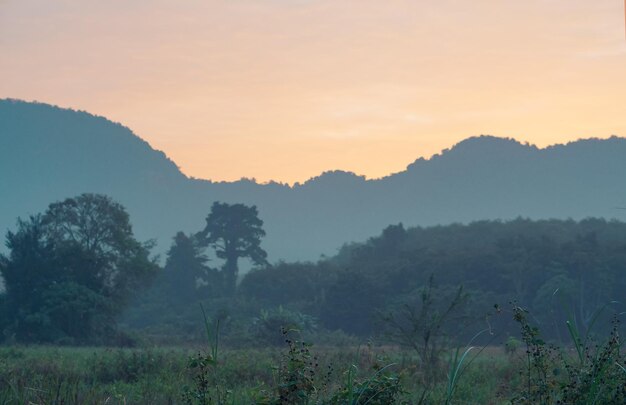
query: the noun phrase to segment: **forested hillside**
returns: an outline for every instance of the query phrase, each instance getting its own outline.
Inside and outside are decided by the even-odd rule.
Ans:
[[[0,100],[0,186],[3,192],[0,202],[0,233],[12,228],[17,217],[42,211],[50,202],[86,192],[105,193],[125,206],[132,219],[136,235],[143,240],[155,238],[158,244],[156,251],[164,254],[172,237],[179,231],[198,232],[214,201],[257,205],[267,235],[264,242],[269,261],[288,260],[316,260],[322,255],[333,256],[342,243],[364,241],[388,225],[401,222],[408,226],[426,226],[489,219],[511,219],[521,216],[536,219],[562,218],[582,219],[586,217],[623,218],[623,212],[614,208],[626,205],[626,189],[622,186],[626,171],[626,139],[614,137],[604,140],[590,139],[541,149],[512,140],[486,136],[470,138],[428,159],[419,158],[404,171],[376,180],[368,180],[350,172],[330,171],[303,183],[291,186],[277,183],[259,184],[251,180],[223,183],[188,178],[161,152],[155,150],[125,127],[93,115],[37,103]],[[207,159],[220,151],[207,151]]]
[[[388,326],[387,315],[402,314],[407,307],[423,308],[423,295],[432,277],[433,311],[440,311],[452,301],[462,285],[463,305],[457,309],[463,321],[452,325],[458,333],[470,335],[487,326],[501,338],[515,331],[509,310],[513,304],[528,308],[547,336],[554,338],[566,336],[565,319],[572,319],[583,330],[589,327],[598,311],[615,301],[623,302],[626,289],[626,224],[599,219],[534,221],[520,218],[509,222],[481,221],[467,225],[455,224],[446,226],[405,228],[402,224],[388,226],[380,235],[362,243],[345,245],[336,256],[314,263],[280,263],[250,272],[241,281],[234,300],[226,300],[221,288],[195,288],[196,281],[188,281],[186,287],[179,284],[176,291],[166,282],[132,310],[129,322],[140,327],[151,324],[155,330],[176,330],[175,325],[192,325],[199,308],[191,303],[202,301],[214,316],[222,316],[231,321],[229,333],[241,337],[255,330],[255,319],[265,316],[276,321],[275,334],[280,322],[293,322],[305,328],[315,325],[316,330],[339,331],[362,337],[382,335]],[[202,257],[202,250],[188,250],[185,262],[178,239],[172,249],[162,277],[180,280],[191,259]]]

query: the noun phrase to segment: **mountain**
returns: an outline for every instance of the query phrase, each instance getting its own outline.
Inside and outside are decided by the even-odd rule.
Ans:
[[[428,159],[419,158],[404,171],[377,180],[369,180],[349,172],[331,171],[294,186],[275,183],[258,184],[253,181],[214,182],[186,177],[164,153],[153,149],[124,126],[84,112],[63,109],[45,104],[0,99],[0,233],[14,227],[16,218],[43,211],[49,203],[85,192],[106,193],[127,207],[137,235],[140,239],[156,238],[159,252],[166,251],[176,231],[194,232],[202,229],[212,201],[239,202],[257,205],[267,233],[264,245],[272,260],[315,260],[322,254],[331,255],[345,242],[365,240],[390,224],[401,222],[408,226],[444,224],[485,219],[509,219],[521,216],[536,219],[546,218],[623,217],[626,213],[614,207],[626,205],[626,139],[615,137],[603,140],[587,139],[542,149],[510,139],[485,136],[469,138]]]

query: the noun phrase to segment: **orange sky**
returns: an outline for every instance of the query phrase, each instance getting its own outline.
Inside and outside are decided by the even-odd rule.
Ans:
[[[218,180],[233,180],[242,177],[290,182],[301,181],[330,169],[351,170],[372,178],[402,170],[417,157],[429,156],[471,135],[484,134],[512,137],[542,146],[587,137],[626,136],[626,40],[624,36],[624,2],[617,0],[245,0],[0,0],[0,97],[34,100],[88,111],[122,123],[157,148],[163,150],[190,176]]]

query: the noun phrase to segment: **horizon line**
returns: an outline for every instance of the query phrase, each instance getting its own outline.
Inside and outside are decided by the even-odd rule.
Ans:
[[[454,149],[459,145],[470,140],[484,138],[489,138],[512,142],[521,146],[542,151],[557,147],[562,147],[583,141],[604,140],[609,140],[614,138],[626,140],[626,136],[614,134],[603,137],[594,136],[576,139],[561,143],[550,144],[542,147],[530,142],[512,137],[495,135],[486,133],[468,136],[450,146],[428,156],[424,155],[415,158],[407,164],[404,170],[389,173],[379,177],[372,177],[352,171],[338,168],[323,170],[318,174],[301,181],[285,182],[273,179],[258,182],[255,176],[243,176],[235,180],[216,180],[189,175],[163,150],[157,149],[147,140],[135,132],[128,126],[121,122],[115,121],[103,115],[96,114],[86,110],[60,106],[37,100],[27,100],[9,97],[1,97],[0,102],[8,102],[16,104],[25,104],[40,105],[66,111],[88,115],[94,118],[102,119],[112,124],[120,126],[127,130],[134,136],[144,142],[154,151],[163,153],[166,159],[173,163],[181,174],[189,180],[204,181],[212,183],[222,183],[231,184],[241,182],[250,182],[260,185],[276,185],[287,186],[291,188],[303,185],[327,174],[339,172],[352,175],[366,181],[378,181],[407,171],[411,165],[421,160],[428,161],[441,156]]]

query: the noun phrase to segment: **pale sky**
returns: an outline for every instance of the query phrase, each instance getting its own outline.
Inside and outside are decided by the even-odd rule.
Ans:
[[[17,98],[88,111],[126,125],[155,148],[164,151],[187,175],[214,180],[234,180],[244,177],[287,182],[302,181],[331,169],[350,170],[374,179],[401,170],[418,157],[428,157],[471,135],[488,134],[509,137],[543,146],[589,137],[626,136],[626,46],[623,0],[153,0],[0,0],[0,98]]]

